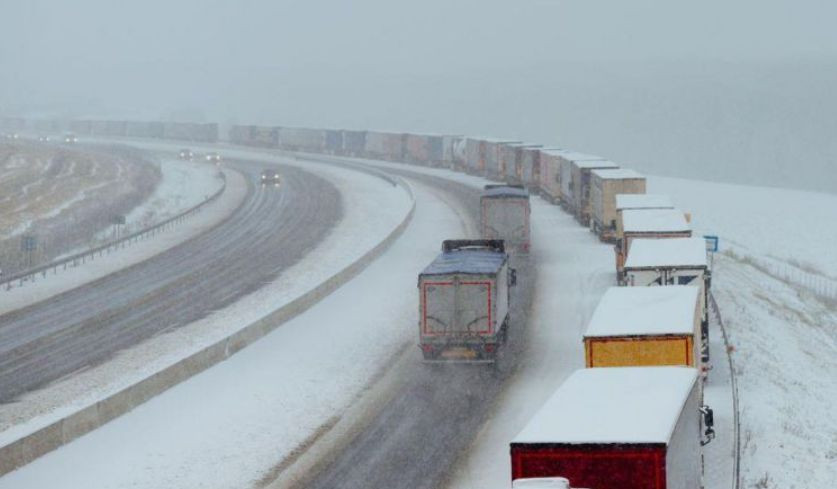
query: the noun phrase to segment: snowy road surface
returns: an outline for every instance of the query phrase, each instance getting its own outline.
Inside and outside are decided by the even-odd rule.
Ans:
[[[227,488],[244,487],[268,472],[322,426],[346,409],[374,376],[387,368],[391,356],[415,340],[415,282],[418,272],[435,256],[443,239],[461,234],[460,217],[423,188],[416,187],[417,212],[404,234],[383,255],[359,275],[305,313],[297,317],[228,360],[179,385],[99,429],[0,479],[0,488],[40,488],[60,480],[64,488],[181,487]]]
[[[208,232],[144,262],[43,302],[0,316],[0,402],[9,402],[19,395],[82,368],[97,364],[116,352],[165,331],[194,321],[259,287],[297,261],[327,234],[341,216],[340,199],[338,190],[324,179],[292,167],[282,167],[287,185],[280,190],[255,188],[231,218]],[[254,182],[260,170],[258,165],[241,163],[236,166]]]

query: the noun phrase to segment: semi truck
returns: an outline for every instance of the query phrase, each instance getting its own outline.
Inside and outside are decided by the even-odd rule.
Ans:
[[[686,367],[626,367],[582,369],[573,373],[542,407],[510,444],[512,480],[531,478],[564,477],[575,487],[602,489],[694,489],[702,487],[702,447],[714,437],[711,409],[700,403],[697,370]]]
[[[480,213],[481,235],[482,239],[499,239],[504,241],[506,249],[518,253],[528,253],[530,246],[530,201],[529,194],[521,185],[486,185],[480,199]]]
[[[455,361],[493,363],[496,359],[498,350],[506,340],[510,319],[511,289],[516,285],[516,271],[509,267],[509,257],[501,240],[445,240],[442,246],[442,251],[418,276],[419,308],[419,332],[420,346],[425,362],[446,362]]]

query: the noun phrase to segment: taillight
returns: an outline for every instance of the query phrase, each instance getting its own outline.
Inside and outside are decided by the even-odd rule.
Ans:
[[[485,352],[488,353],[493,353],[495,349],[495,345],[493,344],[485,344],[484,347]]]
[[[433,348],[433,346],[429,344],[424,344],[420,345],[423,352],[428,353],[432,352]]]

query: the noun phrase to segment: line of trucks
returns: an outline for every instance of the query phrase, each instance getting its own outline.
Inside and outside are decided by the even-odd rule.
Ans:
[[[509,257],[530,252],[530,193],[535,193],[563,208],[603,240],[614,244],[616,285],[607,290],[596,308],[583,336],[584,368],[573,373],[509,444],[513,488],[664,489],[697,489],[703,487],[703,447],[714,437],[712,410],[703,403],[703,378],[709,366],[707,299],[712,279],[704,239],[692,237],[689,215],[677,210],[667,196],[647,194],[645,177],[603,158],[567,150],[493,138],[368,131],[249,126],[232,126],[228,138],[236,144],[285,150],[368,158],[449,169],[479,175],[499,183],[486,186],[480,200],[480,240],[444,240],[440,254],[418,275],[419,345],[425,362],[494,363],[514,325],[509,313],[517,277]],[[106,123],[79,121],[69,124],[76,133],[165,138],[212,142],[218,139],[218,125],[185,125],[167,132],[165,123]],[[0,130],[24,130],[25,122],[0,118]]]

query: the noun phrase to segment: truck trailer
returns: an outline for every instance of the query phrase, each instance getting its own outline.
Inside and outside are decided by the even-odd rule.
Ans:
[[[628,367],[585,369],[574,372],[548,400],[510,444],[512,479],[558,477],[566,478],[572,486],[599,489],[697,489],[702,487],[702,446],[712,435],[710,409],[700,404],[696,369],[680,367]],[[702,423],[707,439],[702,439]]]
[[[590,198],[589,204],[591,229],[602,241],[613,242],[616,238],[617,219],[616,210],[616,194],[644,194],[646,190],[646,178],[635,171],[630,169],[596,169],[591,171]]]
[[[702,360],[707,363],[709,359],[708,340],[708,296],[711,284],[711,272],[707,258],[706,243],[702,238],[672,238],[670,239],[638,239],[634,240],[624,266],[623,284],[630,286],[648,286],[693,285],[700,289],[699,299],[701,315]]]
[[[575,160],[570,167],[572,172],[571,177],[571,209],[578,222],[584,226],[589,226],[592,211],[591,206],[591,199],[592,177],[591,172],[597,169],[617,169],[618,165],[612,161],[606,160]]]
[[[499,239],[504,241],[506,250],[518,253],[528,253],[530,248],[530,201],[529,194],[521,185],[486,185],[480,199],[480,215],[481,235],[482,239]]]
[[[617,277],[618,282],[623,282],[624,264],[629,253],[632,241],[638,239],[689,238],[692,233],[690,224],[682,211],[675,209],[634,209],[622,211],[617,224],[617,236],[615,248]]]
[[[448,240],[443,242],[442,253],[420,273],[418,279],[419,301],[419,331],[420,345],[425,361],[432,362],[460,361],[490,363],[495,361],[498,350],[506,339],[510,318],[510,291],[516,282],[516,273],[509,265],[503,242],[498,240]]]
[[[679,365],[701,369],[700,320],[701,316],[700,291],[698,287],[682,285],[667,287],[612,287],[606,291],[595,310],[583,338],[586,367],[671,366]]]

